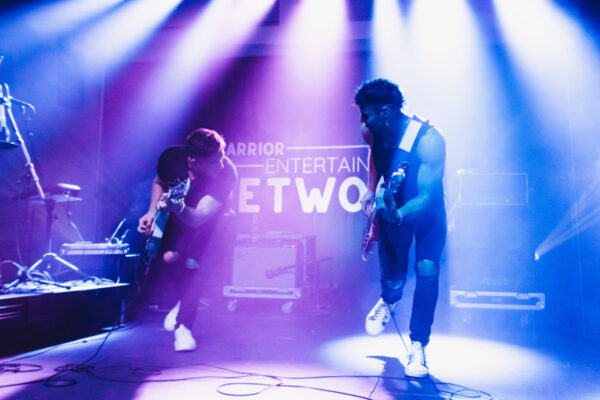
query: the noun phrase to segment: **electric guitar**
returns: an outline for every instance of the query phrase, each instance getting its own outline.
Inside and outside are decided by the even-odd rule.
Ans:
[[[157,206],[157,213],[154,219],[150,230],[150,234],[147,237],[145,245],[145,252],[148,263],[156,257],[161,240],[162,239],[169,212],[165,210],[166,209],[160,205],[168,201],[178,203],[183,202],[189,190],[190,184],[190,179],[188,178],[184,180],[179,179],[168,184],[168,191],[163,196],[163,197]]]
[[[391,204],[396,208],[394,197],[398,194],[406,175],[405,171],[408,166],[408,162],[402,162],[399,169],[392,174],[388,182],[379,184],[377,189],[372,212],[368,219],[366,227],[363,234],[361,250],[361,257],[363,261],[367,261],[369,256],[374,253],[374,245],[378,238],[378,226],[376,222],[378,217],[378,210],[375,206],[378,198],[383,198],[385,204]]]

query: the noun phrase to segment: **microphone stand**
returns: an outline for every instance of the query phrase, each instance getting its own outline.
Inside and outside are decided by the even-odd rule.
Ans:
[[[19,129],[13,114],[11,101],[13,100],[10,94],[9,86],[5,83],[0,83],[3,95],[0,99],[0,104],[4,106],[5,112],[8,117],[8,121],[12,127],[17,140],[16,141],[17,144],[21,149],[24,155],[26,162],[26,167],[34,183],[37,192],[41,199],[46,200],[46,197],[40,183],[40,180],[28,150]],[[35,107],[31,109],[35,112]],[[20,103],[24,103],[26,102],[18,101]]]
[[[87,278],[89,277],[76,266],[63,259],[56,254],[52,252],[51,239],[51,227],[54,219],[53,212],[56,202],[44,193],[36,169],[21,133],[15,119],[12,109],[13,102],[22,106],[30,108],[35,113],[35,107],[28,103],[11,97],[9,86],[5,83],[0,83],[0,105],[8,118],[9,125],[12,129],[16,138],[16,143],[20,147],[26,161],[26,167],[35,187],[36,192],[45,205],[47,214],[46,223],[46,238],[48,245],[48,251],[30,267],[28,269],[20,268],[19,277],[14,281],[4,286],[3,291],[8,290],[27,280],[38,283],[44,284],[48,284],[64,288],[70,289],[70,286],[58,283],[51,280],[33,278],[31,273],[41,266],[48,266],[54,262],[57,262],[82,275]],[[41,273],[41,275],[50,278],[49,274]]]

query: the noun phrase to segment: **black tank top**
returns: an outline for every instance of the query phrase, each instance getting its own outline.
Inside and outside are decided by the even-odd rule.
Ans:
[[[396,197],[397,206],[402,206],[409,200],[418,195],[417,179],[418,171],[421,165],[421,161],[417,154],[417,150],[419,142],[431,126],[428,121],[422,121],[418,117],[414,116],[409,119],[422,123],[410,152],[398,148],[405,132],[392,147],[386,147],[382,135],[374,135],[372,151],[374,161],[377,174],[377,182],[383,176],[386,183],[394,172],[398,170],[402,162],[408,162],[408,166],[405,169],[406,177],[399,194]],[[442,182],[434,189],[433,193],[434,197],[431,206],[435,208],[439,207],[444,208],[444,191]]]

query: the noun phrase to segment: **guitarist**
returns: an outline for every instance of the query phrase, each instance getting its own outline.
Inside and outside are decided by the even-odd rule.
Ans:
[[[199,269],[206,252],[209,239],[217,226],[219,219],[228,209],[230,199],[237,177],[236,167],[224,154],[225,142],[221,135],[210,129],[198,128],[187,136],[185,146],[170,147],[161,155],[157,168],[158,174],[152,185],[150,206],[148,212],[139,219],[138,231],[150,235],[155,216],[159,210],[169,212],[164,232],[154,264],[158,264],[155,269],[162,270],[162,279],[169,277],[173,280],[178,297],[177,303],[165,319],[164,328],[174,332],[175,339],[174,346],[176,351],[193,351],[197,346],[191,332],[195,319],[200,293],[196,286]],[[190,181],[189,190],[183,199],[166,196],[170,193],[168,182],[174,179],[180,182],[188,177]]]
[[[409,117],[402,112],[404,97],[396,84],[384,79],[377,79],[365,82],[356,90],[354,102],[360,108],[363,138],[370,145],[368,188],[361,200],[365,214],[370,215],[375,209],[378,232],[378,250],[381,275],[381,297],[367,316],[365,326],[367,333],[374,335],[380,334],[391,318],[394,305],[401,299],[408,268],[409,249],[414,237],[416,253],[416,288],[414,293],[410,327],[411,344],[405,374],[410,377],[425,377],[429,372],[425,357],[425,347],[429,341],[439,289],[439,263],[446,237],[446,217],[443,179],[445,159],[445,139],[435,128],[415,117]],[[382,176],[387,184],[392,176],[397,177],[400,166],[404,164],[402,182],[398,184],[398,179],[385,190],[376,191],[376,184]]]

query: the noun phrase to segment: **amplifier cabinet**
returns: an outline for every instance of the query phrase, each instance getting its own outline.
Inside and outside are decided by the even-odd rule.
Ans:
[[[125,243],[103,243],[77,242],[75,243],[64,243],[61,247],[59,254],[60,257],[79,268],[82,274],[85,275],[109,279],[116,282],[123,282],[134,283],[135,279],[135,271],[136,265],[139,261],[139,254],[129,253],[129,244]],[[56,280],[61,281],[81,279],[82,275],[75,272],[57,263],[49,272]]]
[[[239,235],[236,240],[233,255],[233,268],[231,284],[223,287],[223,294],[227,297],[242,297],[296,299],[301,298],[301,289],[304,283],[307,241],[304,237],[295,235],[279,236],[272,235],[253,237],[246,235]]]

